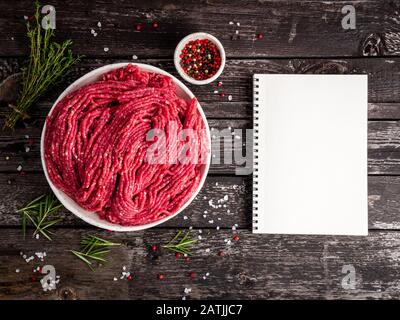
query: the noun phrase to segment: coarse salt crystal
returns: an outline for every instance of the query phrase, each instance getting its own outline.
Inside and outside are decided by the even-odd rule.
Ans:
[[[202,239],[201,235],[199,235],[198,238],[200,241]]]
[[[136,55],[132,55],[132,59],[135,60],[139,59],[138,58],[138,56]]]
[[[229,199],[228,195],[225,195],[223,199],[223,200],[227,201]]]
[[[22,169],[22,165],[18,165],[17,170],[17,171],[21,171]]]
[[[217,225],[216,230],[220,230],[220,227],[218,226]]]
[[[97,24],[97,25],[100,29],[102,26],[101,22],[99,21]]]
[[[191,288],[185,288],[184,291],[185,294],[189,294],[192,290]]]
[[[104,47],[104,52],[108,52],[109,50],[109,48],[108,47]]]
[[[214,222],[214,220],[209,220],[208,222],[211,224],[215,223]]]
[[[240,26],[240,22],[237,22],[237,26]]]
[[[95,30],[93,29],[91,29],[91,34],[94,34],[95,32]]]
[[[232,97],[233,99],[232,95],[228,95],[228,101],[232,101]]]
[[[186,220],[189,218],[187,216],[183,216],[183,219]]]
[[[229,24],[232,25],[235,23],[231,21],[230,20]]]
[[[18,273],[20,272],[20,269],[16,269],[15,272]]]

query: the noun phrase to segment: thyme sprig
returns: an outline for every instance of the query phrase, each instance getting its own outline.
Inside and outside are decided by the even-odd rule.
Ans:
[[[53,226],[62,220],[62,218],[50,219],[53,214],[62,207],[62,206],[52,193],[50,194],[45,194],[33,200],[24,207],[16,211],[22,215],[22,230],[25,239],[26,234],[26,230],[28,222],[31,222],[36,229],[32,235],[35,236],[40,233],[49,240],[52,240],[49,234],[54,234],[48,229]]]
[[[181,238],[182,231],[179,231],[167,244],[163,246],[163,248],[189,256],[192,255],[191,249],[190,247],[197,241],[190,237],[190,232],[186,232]]]
[[[28,20],[27,25],[27,34],[30,44],[30,52],[28,65],[22,69],[22,87],[15,105],[9,105],[12,110],[6,120],[4,127],[13,128],[20,119],[28,118],[27,111],[30,107],[42,94],[61,80],[68,72],[70,67],[81,58],[79,56],[75,57],[70,48],[72,44],[72,40],[67,40],[60,44],[51,41],[55,31],[49,27],[43,31],[41,26],[40,3],[35,2],[36,12],[32,22]]]
[[[80,244],[81,244],[81,251],[72,250],[68,250],[73,254],[87,264],[92,271],[96,271],[92,264],[95,262],[106,262],[106,254],[110,251],[109,248],[121,245],[120,243],[116,243],[106,240],[100,238],[92,235],[89,235],[82,239]]]

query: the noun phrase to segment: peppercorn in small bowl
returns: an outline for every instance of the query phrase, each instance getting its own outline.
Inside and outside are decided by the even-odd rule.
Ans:
[[[175,67],[182,78],[188,82],[197,85],[202,85],[210,83],[217,79],[221,74],[224,68],[226,59],[225,51],[220,41],[210,34],[200,32],[188,35],[180,41],[175,50],[174,59]]]

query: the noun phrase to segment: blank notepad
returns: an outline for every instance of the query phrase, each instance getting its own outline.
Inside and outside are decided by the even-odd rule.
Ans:
[[[368,235],[367,150],[367,104],[368,88],[366,75],[267,75],[255,74],[254,79],[254,123],[253,226],[254,233],[350,235]]]

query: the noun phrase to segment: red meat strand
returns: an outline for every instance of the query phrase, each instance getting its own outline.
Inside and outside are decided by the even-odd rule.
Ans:
[[[177,96],[175,85],[170,77],[154,73],[142,72],[134,64],[104,74],[100,81],[85,86],[64,97],[56,106],[47,120],[45,138],[45,161],[49,176],[54,185],[68,195],[84,209],[95,212],[102,218],[112,223],[129,226],[147,224],[173,214],[185,204],[199,185],[202,167],[209,151],[204,122],[198,111],[196,100],[186,101]],[[192,160],[186,163],[178,161],[155,163],[146,162],[146,150],[160,140],[148,141],[146,135],[150,129],[160,129],[167,133],[166,155],[170,155],[174,149],[178,155],[189,154]],[[189,138],[189,144],[181,139],[173,139],[168,127],[171,122],[177,126],[177,130],[192,129],[195,135]]]

